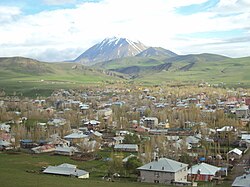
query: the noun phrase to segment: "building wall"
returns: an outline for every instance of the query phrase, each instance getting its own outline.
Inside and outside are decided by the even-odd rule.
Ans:
[[[78,178],[85,179],[89,178],[89,173],[86,174],[78,177]]]
[[[165,172],[161,172],[149,171],[141,170],[140,173],[141,178],[141,182],[156,183],[170,184],[172,180],[173,181],[174,181],[174,177],[175,177],[174,173]]]
[[[141,170],[140,172],[141,182],[156,183],[169,184],[174,181],[187,181],[187,167],[184,172],[184,170],[177,173],[163,172],[159,172],[151,171]],[[181,179],[183,180],[180,180]]]
[[[236,116],[240,118],[247,117],[249,114],[249,109],[241,109],[243,110],[238,109],[237,111],[236,109]]]
[[[176,172],[175,175],[175,181],[182,181],[186,182],[187,181],[188,169],[186,166],[184,169],[183,167],[183,169]]]
[[[233,152],[229,153],[228,154],[229,159],[230,158],[239,159],[243,156],[241,155],[239,155]]]
[[[212,180],[214,176],[212,175],[208,175],[194,174],[191,176],[190,173],[188,177],[191,182],[191,180],[198,181],[211,181]]]
[[[138,152],[138,148],[113,148],[118,151],[131,152]]]

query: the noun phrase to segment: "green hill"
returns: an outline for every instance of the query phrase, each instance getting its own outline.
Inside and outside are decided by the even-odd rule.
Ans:
[[[92,67],[88,67],[75,63],[49,63],[41,62],[31,59],[19,57],[7,58],[0,58],[0,90],[3,90],[9,94],[15,94],[35,97],[42,95],[50,95],[53,90],[58,89],[78,88],[87,85],[102,85],[107,83],[122,82],[129,80],[141,83],[150,84],[158,84],[168,82],[196,83],[201,81],[213,83],[219,83],[223,82],[230,86],[245,86],[250,87],[250,57],[240,58],[230,58],[218,55],[208,54],[202,54],[198,55],[188,55],[176,56],[171,58],[157,57],[131,57],[109,61],[104,63],[100,63]]]
[[[19,57],[14,57],[12,58],[0,58],[0,88],[6,92],[10,94],[14,92],[19,95],[22,94],[27,96],[31,96],[48,95],[55,89],[66,88],[73,88],[80,87],[87,84],[102,84],[106,82],[110,82],[114,81],[121,80],[115,73],[111,73],[106,71],[95,70],[90,68],[85,67],[81,64],[65,63],[50,63],[40,62],[32,59]]]
[[[240,58],[231,58],[219,55],[205,53],[201,54],[180,55],[169,58],[161,56],[159,57],[134,57],[119,59],[101,63],[94,66],[97,68],[103,68],[123,74],[127,74],[129,78],[139,82],[156,84],[168,81],[195,82],[203,81],[207,82],[216,83],[222,82],[226,83],[230,85],[239,85],[250,86],[250,57]]]
[[[136,81],[141,81],[149,83],[159,83],[169,81],[191,82],[206,81],[204,82],[218,83],[223,82],[229,85],[233,86],[233,85],[250,86],[250,57],[246,57],[244,58],[234,58],[230,59],[230,58],[220,61],[216,61],[207,63],[189,63],[184,61],[180,62],[172,63],[172,66],[166,71],[161,71],[156,73],[148,74],[150,73],[145,74],[141,74],[141,77]]]

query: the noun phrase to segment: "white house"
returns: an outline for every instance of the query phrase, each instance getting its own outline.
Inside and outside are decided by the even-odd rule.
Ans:
[[[237,108],[235,112],[236,112],[236,116],[240,118],[247,118],[248,117],[250,113],[249,112],[249,107],[247,105],[245,105],[243,106],[239,107],[241,108]]]
[[[71,156],[80,151],[75,147],[66,147],[68,146],[62,147],[59,146],[55,147],[55,151],[54,149],[55,154],[69,156]]]
[[[48,166],[43,172],[43,173],[48,174],[60,175],[69,176],[73,176],[78,178],[85,179],[89,178],[89,172],[88,172],[84,170],[77,169],[77,166],[65,163],[57,166]]]
[[[89,138],[89,136],[85,134],[81,131],[76,131],[78,132],[74,132],[65,136],[64,135],[64,139],[70,141],[72,143],[77,143],[87,138]]]
[[[114,143],[115,144],[122,144],[125,138],[121,136],[115,136],[117,137],[113,137]]]
[[[0,125],[0,131],[3,131],[9,133],[10,131],[10,125],[3,123],[1,124]]]
[[[9,142],[4,140],[0,140],[0,149],[12,149],[12,144]]]
[[[66,119],[60,118],[57,118],[50,120],[46,123],[49,125],[57,127],[58,126],[64,126],[66,123]]]
[[[231,150],[226,154],[228,154],[228,158],[232,160],[236,159],[240,159],[242,156],[242,151],[237,148],[235,148]]]
[[[114,147],[115,150],[120,151],[133,152],[137,152],[138,150],[138,145],[134,144],[116,144]]]

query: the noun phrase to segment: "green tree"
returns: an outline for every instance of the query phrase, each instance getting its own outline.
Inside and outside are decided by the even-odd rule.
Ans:
[[[122,161],[123,155],[121,153],[117,154],[114,154],[114,152],[111,152],[108,171],[109,176],[114,177],[112,176],[116,173],[120,174],[124,172],[124,169]]]
[[[138,172],[137,168],[141,166],[142,166],[142,162],[136,157],[132,157],[130,158],[129,158],[125,165],[125,169],[130,173],[133,174],[138,174]]]
[[[126,134],[124,138],[124,143],[129,144],[136,144],[140,143],[140,139],[139,139],[138,135],[130,133],[128,134]]]

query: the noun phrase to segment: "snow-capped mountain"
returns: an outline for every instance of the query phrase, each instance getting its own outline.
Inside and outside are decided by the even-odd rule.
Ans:
[[[74,60],[74,62],[78,62],[82,63],[86,65],[92,65],[96,63],[101,62],[107,61],[120,58],[132,56],[135,56],[143,51],[148,48],[148,47],[143,44],[140,42],[134,42],[125,38],[120,38],[115,37],[111,38],[107,38],[105,39],[101,42],[93,46],[87,50]]]

